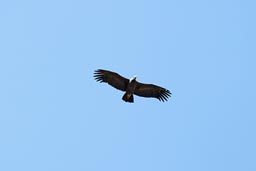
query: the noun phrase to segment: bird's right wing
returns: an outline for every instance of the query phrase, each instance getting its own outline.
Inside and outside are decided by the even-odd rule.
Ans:
[[[129,80],[126,78],[125,78],[114,72],[109,71],[100,69],[99,69],[94,72],[94,77],[96,81],[101,82],[105,82],[117,89],[122,91],[126,91],[126,88],[129,83]]]
[[[156,85],[150,84],[146,84],[137,82],[137,84],[134,94],[139,96],[146,97],[151,97],[156,98],[161,101],[163,101],[163,102],[168,100],[168,98],[173,94],[170,91],[162,87]]]

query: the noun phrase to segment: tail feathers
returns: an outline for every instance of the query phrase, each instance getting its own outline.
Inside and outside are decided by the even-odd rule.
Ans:
[[[127,93],[125,93],[122,98],[125,102],[128,102],[133,103],[134,101],[133,94]]]

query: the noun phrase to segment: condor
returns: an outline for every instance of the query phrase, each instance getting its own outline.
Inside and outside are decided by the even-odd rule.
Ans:
[[[103,82],[107,83],[117,89],[122,91],[126,91],[122,98],[125,102],[128,102],[133,103],[134,99],[133,95],[137,95],[143,97],[148,97],[157,98],[158,100],[163,102],[168,100],[168,98],[172,95],[170,91],[166,89],[156,85],[151,84],[147,84],[141,83],[136,81],[136,76],[132,77],[130,80],[126,78],[125,78],[118,74],[114,72],[101,69],[99,69],[94,72],[94,77],[97,82]]]

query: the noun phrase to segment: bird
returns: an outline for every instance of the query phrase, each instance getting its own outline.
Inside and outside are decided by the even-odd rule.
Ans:
[[[98,69],[94,71],[94,79],[98,82],[103,83],[107,83],[113,87],[117,89],[125,92],[125,93],[122,98],[123,101],[131,103],[134,103],[134,99],[133,95],[135,95],[148,98],[157,98],[158,100],[163,102],[168,100],[168,99],[172,94],[169,90],[159,86],[152,84],[147,84],[136,81],[137,76],[135,76],[130,79],[128,79],[122,76],[115,72],[107,70],[102,69]]]

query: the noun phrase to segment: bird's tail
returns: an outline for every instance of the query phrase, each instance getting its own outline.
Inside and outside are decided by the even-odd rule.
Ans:
[[[133,103],[134,101],[133,94],[129,93],[125,93],[122,98],[125,102],[128,102]]]

